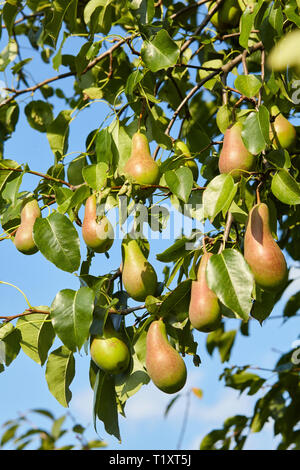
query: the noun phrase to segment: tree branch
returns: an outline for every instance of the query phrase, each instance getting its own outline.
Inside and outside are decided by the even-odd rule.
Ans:
[[[10,91],[14,94],[4,100],[0,104],[0,108],[6,105],[12,101],[17,97],[25,93],[32,93],[39,89],[48,84],[68,77],[75,76],[77,72],[69,72],[63,73],[47,79],[33,86],[20,90],[6,88],[6,90]],[[85,69],[83,70],[82,75],[83,75],[93,68],[93,67],[106,57],[111,55],[115,50],[128,41],[129,38],[123,38],[120,40],[109,49],[101,54],[89,63]]]

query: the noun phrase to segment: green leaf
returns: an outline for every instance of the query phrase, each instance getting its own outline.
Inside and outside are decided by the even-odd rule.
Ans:
[[[290,174],[287,170],[283,169],[275,173],[272,179],[271,190],[275,197],[279,200],[285,204],[292,205],[300,204],[300,188],[299,184]]]
[[[192,242],[190,241],[192,240],[186,237],[183,237],[177,240],[165,250],[161,253],[156,255],[157,260],[162,261],[160,262],[168,263],[176,260],[180,257],[184,257],[186,253],[186,243]],[[192,239],[195,240],[195,238]]]
[[[261,80],[254,75],[252,74],[248,74],[250,75],[239,75],[236,79],[234,83],[235,87],[245,96],[249,97],[249,98],[253,97],[257,95],[262,85],[262,84]]]
[[[47,128],[53,120],[52,106],[49,103],[39,100],[33,101],[26,105],[25,110],[24,109],[28,121],[31,127],[41,132],[46,132]]]
[[[181,167],[176,170],[169,170],[164,174],[166,182],[171,192],[177,196],[178,198],[187,203],[193,186],[193,175],[190,169],[185,167]]]
[[[203,194],[204,216],[209,218],[212,222],[217,214],[224,210],[225,208],[229,208],[237,190],[237,188],[231,175],[222,174],[215,177],[207,186]]]
[[[47,358],[48,352],[54,340],[55,334],[50,320],[49,315],[37,313],[22,317],[18,319],[16,326],[19,330],[21,334],[21,338],[20,345],[25,354],[40,365],[44,364]],[[34,307],[38,310],[45,310],[50,312],[49,308],[45,306],[41,306],[39,307]]]
[[[251,316],[257,320],[262,324],[265,319],[268,318],[272,311],[275,305],[276,301],[276,294],[277,293],[260,290],[260,293],[259,298],[257,298],[254,302],[251,312]]]
[[[101,190],[106,183],[106,181],[108,174],[108,166],[107,164],[103,162],[99,162],[99,163],[92,165],[87,166],[83,168],[82,173],[84,179],[89,186],[93,189],[97,191]]]
[[[17,5],[13,5],[8,2],[5,2],[2,12],[3,20],[7,30],[9,37],[12,36],[13,32],[13,27],[15,19],[19,9]]]
[[[72,5],[76,0],[67,1],[65,0],[55,0],[52,4],[52,15],[49,15],[50,19],[49,21],[45,23],[45,30],[49,35],[52,39],[55,47],[57,41],[62,24],[65,15],[67,11]]]
[[[12,325],[4,324],[2,327],[0,324],[0,364],[4,364],[8,367],[17,356],[20,350],[20,331]]]
[[[222,328],[220,328],[212,332],[207,335],[206,344],[206,348],[209,354],[211,355],[216,347],[218,349],[222,364],[223,362],[229,361],[231,352],[236,336],[237,330],[231,330],[224,332]]]
[[[141,51],[141,55],[142,59],[145,64],[152,72],[156,72],[163,69],[166,69],[175,65],[178,59],[180,52],[178,45],[171,38],[165,29],[160,30],[152,41],[148,40],[144,41]]]
[[[256,155],[263,151],[266,147],[269,141],[269,115],[267,110],[264,106],[260,106],[259,112],[251,112],[243,122],[242,139],[249,152]]]
[[[90,0],[85,7],[84,12],[84,22],[89,26],[91,34],[98,32],[102,32],[103,34],[107,34],[111,27],[112,8],[110,4],[114,0]]]
[[[112,138],[110,133],[106,127],[105,129],[103,129],[97,134],[95,148],[96,153],[98,162],[104,162],[108,164],[108,165],[112,164],[113,160],[113,156],[111,147],[112,145]]]
[[[10,63],[16,58],[18,51],[18,46],[15,40],[10,38],[7,44],[0,54],[0,72],[3,72]]]
[[[1,167],[0,176],[0,191],[2,191],[5,185],[9,180],[11,175],[12,176],[17,177],[18,173],[8,169],[11,168],[20,168],[20,165],[16,162],[12,160],[6,159],[2,159],[4,160],[0,160],[0,169]]]
[[[142,25],[150,24],[154,16],[155,12],[154,0],[131,0],[130,3],[130,8],[134,11],[134,15],[139,21]]]
[[[266,159],[275,167],[279,169],[285,168],[286,169],[290,168],[291,164],[291,160],[288,151],[284,149],[277,149],[279,150],[274,150],[266,154]]]
[[[207,266],[207,279],[209,287],[214,291],[223,304],[235,313],[239,317],[244,320],[248,320],[252,305],[251,295],[254,287],[254,279],[249,267],[241,253],[234,249],[226,249],[219,254],[213,255],[210,259]]]
[[[70,289],[65,289],[58,292],[51,306],[51,317],[54,329],[57,335],[69,350],[75,352],[78,347],[79,351],[89,336],[89,330],[93,319],[94,299],[94,294],[93,290],[87,287],[81,287],[77,292]]]
[[[179,284],[177,286],[171,293],[166,296],[161,304],[159,311],[159,315],[163,317],[167,316],[178,322],[182,321],[187,318],[188,314],[190,300],[191,280],[187,279]]]
[[[216,122],[219,129],[223,135],[232,122],[232,113],[228,105],[222,105],[221,108],[220,106],[216,115]]]
[[[56,118],[48,125],[47,130],[47,136],[51,149],[55,155],[57,151],[61,156],[66,153],[68,144],[69,126],[71,119],[71,110],[65,110],[60,112]]]
[[[69,387],[72,382],[75,375],[75,360],[72,352],[68,350],[65,346],[61,346],[50,354],[47,362],[45,375],[49,390],[56,399],[62,406],[67,407],[72,397],[72,394]]]
[[[114,435],[119,441],[121,440],[118,419],[118,414],[116,397],[115,386],[113,378],[99,369],[97,372],[94,388],[93,417],[94,415],[94,427],[96,431],[96,422],[97,416],[103,423],[106,431],[111,435]]]
[[[80,242],[78,234],[72,223],[65,215],[56,212],[45,218],[37,218],[33,229],[33,234],[35,242],[41,253],[50,261],[60,269],[71,273],[77,270],[80,264]]]
[[[222,65],[223,67],[223,62],[219,59],[215,59],[204,62],[201,66],[212,69],[221,70]],[[216,76],[206,82],[203,86],[209,90],[213,89],[217,81],[220,81],[219,76]],[[199,79],[202,80],[209,76],[213,71],[214,70],[206,70],[200,69],[199,72]]]
[[[134,91],[139,83],[140,83],[144,76],[143,72],[141,70],[137,69],[130,74],[127,79],[125,89],[125,93],[129,100],[133,98],[133,95]]]
[[[254,24],[255,17],[256,17],[261,7],[264,2],[264,0],[258,0],[255,4],[254,9],[253,6],[247,6],[242,15],[240,21],[240,32],[239,43],[243,48],[248,49],[249,43],[249,37]]]

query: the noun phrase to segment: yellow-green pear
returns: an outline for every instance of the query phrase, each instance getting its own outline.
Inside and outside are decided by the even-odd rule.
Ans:
[[[131,182],[136,183],[142,185],[153,185],[157,183],[159,179],[160,173],[159,167],[156,161],[152,158],[147,137],[143,134],[137,131],[132,138],[132,145],[131,154],[124,167],[124,174]]]
[[[192,157],[190,151],[188,147],[184,142],[180,140],[176,140],[174,144],[174,150],[176,155],[180,156],[184,156],[185,159],[184,166],[188,168],[192,171],[194,181],[197,182],[199,175],[199,171],[198,166],[196,162]]]
[[[197,273],[197,280],[192,281],[191,294],[189,309],[189,318],[192,326],[199,331],[208,332],[215,330],[220,326],[221,318],[221,311],[219,301],[217,295],[208,287],[206,275],[207,264],[213,253],[205,252],[200,261]]]
[[[93,250],[98,253],[103,253],[109,250],[113,244],[114,238],[114,231],[112,226],[110,222],[106,216],[102,216],[99,221],[97,220],[96,209],[96,197],[93,193],[86,201],[85,207],[84,218],[82,225],[82,235],[85,242],[87,246]]]
[[[271,117],[270,130],[270,139],[275,148],[282,148],[287,149],[291,148],[294,144],[297,138],[296,131],[294,127],[283,115],[280,111],[277,105],[273,105],[270,110]]]
[[[18,250],[24,254],[29,255],[36,253],[38,249],[34,241],[33,234],[33,227],[35,222],[38,217],[41,217],[41,212],[37,200],[34,199],[26,203],[25,203],[21,211],[21,222],[16,232],[14,240],[14,244]]]
[[[225,131],[223,143],[219,159],[219,169],[220,173],[230,173],[235,180],[240,178],[243,174],[247,176],[247,172],[253,171],[255,168],[257,160],[255,156],[250,153],[246,147],[242,139],[242,125],[240,122],[236,122]]]
[[[153,267],[145,257],[136,239],[128,235],[123,239],[122,246],[122,283],[129,296],[138,301],[144,301],[148,295],[155,295],[157,288],[157,276]]]
[[[171,345],[168,339],[166,331],[166,327],[162,319],[159,319],[152,322],[148,330],[146,340],[146,368],[149,375],[154,384],[162,391],[169,394],[175,393],[182,389],[186,382],[187,372],[185,363],[179,353]]]
[[[280,248],[273,238],[269,223],[269,211],[268,206],[264,203],[258,203],[250,210],[247,223],[244,241],[244,257],[251,269],[257,284],[264,290],[277,290],[285,285],[287,278],[287,266],[285,258]]]
[[[102,336],[98,335],[92,336],[90,344],[90,351],[91,357],[95,364],[103,371],[113,374],[118,374],[126,371],[130,362],[130,351],[118,332],[114,328],[110,319],[108,318],[105,324],[103,334]]]
[[[211,21],[218,31],[223,32],[229,29],[234,28],[238,26],[242,11],[241,10],[238,0],[226,0],[218,9],[216,13],[212,16]],[[210,2],[208,5],[208,11],[210,12],[212,8],[215,4],[215,2]]]

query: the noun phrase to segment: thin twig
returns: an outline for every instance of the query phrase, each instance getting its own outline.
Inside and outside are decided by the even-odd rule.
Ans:
[[[224,232],[223,237],[222,243],[219,249],[218,254],[219,254],[225,249],[226,243],[228,239],[231,227],[233,221],[233,217],[231,212],[228,212],[227,219]]]

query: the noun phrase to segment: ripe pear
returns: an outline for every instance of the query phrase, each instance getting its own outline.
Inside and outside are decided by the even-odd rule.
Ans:
[[[276,290],[282,286],[287,281],[287,267],[285,258],[281,250],[273,238],[269,223],[269,211],[268,206],[264,203],[257,203],[250,211],[248,218],[244,241],[244,257],[252,271],[256,282],[263,290]]]
[[[122,281],[125,289],[130,297],[137,301],[144,301],[148,295],[155,295],[157,288],[157,275],[152,265],[148,261],[144,255],[136,239],[133,238],[128,235],[124,239],[122,245]]]
[[[162,319],[159,319],[152,322],[148,330],[146,340],[146,368],[149,375],[154,384],[162,391],[170,394],[175,393],[182,389],[186,382],[187,374],[185,363],[179,353],[169,343],[166,331],[166,327]]]
[[[240,18],[242,13],[238,0],[225,0],[219,8],[216,13],[212,16],[211,21],[218,31],[224,32],[228,29],[235,28],[239,23]],[[209,12],[214,5],[214,2],[210,2],[208,8]]]
[[[276,119],[270,123],[270,129],[269,136],[270,134],[270,139],[275,148],[281,148],[288,149],[292,147],[296,140],[296,131],[293,125],[283,116],[278,107],[275,105],[271,107],[270,112],[271,116]]]
[[[113,374],[118,374],[126,371],[129,365],[130,359],[130,353],[127,346],[117,331],[113,327],[111,320],[108,318],[105,324],[103,334],[102,336],[98,335],[93,336],[91,340],[90,347],[91,358],[98,367],[104,371]]]
[[[109,250],[113,244],[114,236],[114,231],[112,226],[110,222],[105,215],[101,219],[98,223],[96,213],[96,198],[95,193],[88,198],[86,202],[85,207],[84,219],[82,225],[82,235],[86,245],[98,253],[103,253]]]
[[[206,278],[206,270],[208,261],[212,254],[213,253],[205,252],[202,257],[198,269],[196,281],[192,281],[191,294],[189,309],[189,317],[192,326],[199,331],[208,332],[215,330],[220,326],[221,318],[221,311],[219,301],[216,295],[208,286]]]
[[[124,170],[124,174],[131,182],[136,183],[142,185],[150,185],[158,183],[160,173],[158,164],[156,162],[152,157],[150,153],[149,144],[146,136],[140,132],[136,132],[132,138],[132,145],[131,154],[125,165]]]
[[[24,205],[21,211],[21,222],[16,232],[14,240],[14,244],[18,250],[24,254],[29,255],[36,253],[38,250],[33,238],[33,227],[35,222],[38,217],[41,217],[41,212],[37,200],[33,199]]]
[[[225,131],[223,143],[219,159],[219,169],[220,173],[230,173],[235,180],[239,179],[242,174],[247,174],[242,171],[243,170],[247,172],[254,170],[256,163],[256,157],[251,154],[246,148],[241,135],[242,129],[242,125],[240,122],[236,122]]]
[[[174,144],[174,146],[175,154],[179,156],[184,156],[186,160],[183,165],[188,168],[192,171],[193,175],[193,178],[195,182],[198,180],[199,175],[199,171],[198,166],[195,160],[193,159],[192,159],[190,151],[188,147],[184,142],[180,140],[176,140]]]

